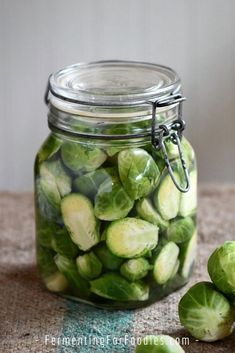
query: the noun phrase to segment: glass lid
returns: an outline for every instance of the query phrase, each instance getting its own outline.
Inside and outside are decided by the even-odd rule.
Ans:
[[[167,96],[181,91],[181,84],[177,73],[170,68],[160,65],[142,62],[130,61],[118,61],[103,61],[87,63],[80,63],[66,67],[51,75],[49,82],[49,87],[50,95],[68,102],[81,104],[92,105],[117,106],[136,105],[152,101],[160,97]]]

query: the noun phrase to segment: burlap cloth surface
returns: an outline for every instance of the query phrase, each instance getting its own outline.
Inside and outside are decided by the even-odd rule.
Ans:
[[[130,337],[140,337],[146,334],[166,333],[178,338],[189,337],[189,342],[184,340],[186,352],[223,353],[235,353],[235,333],[225,340],[213,344],[197,342],[181,327],[177,313],[177,304],[179,299],[189,286],[199,280],[208,280],[206,269],[207,258],[214,248],[226,240],[235,240],[235,186],[201,186],[199,201],[199,249],[197,265],[193,277],[187,286],[163,300],[145,309],[112,313],[82,304],[73,303],[68,300],[49,293],[43,288],[38,277],[35,265],[34,234],[34,214],[32,193],[17,194],[4,192],[0,193],[0,352],[24,353],[29,352],[61,352],[111,352],[133,352],[134,349],[130,342],[120,345],[108,344],[101,346],[93,343],[82,347],[61,344],[52,340],[46,341],[46,337],[59,338],[82,333],[97,334],[101,337],[109,332],[113,335],[126,333]]]

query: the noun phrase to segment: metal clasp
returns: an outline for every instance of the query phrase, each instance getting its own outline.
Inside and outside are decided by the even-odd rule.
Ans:
[[[153,147],[158,150],[162,151],[166,166],[173,182],[177,189],[184,193],[188,191],[190,187],[190,181],[189,174],[183,154],[181,146],[181,140],[183,131],[185,127],[185,123],[182,119],[182,102],[186,99],[182,95],[178,94],[176,95],[172,95],[168,97],[160,99],[152,103],[153,107],[152,114],[152,134],[151,138]],[[170,162],[168,156],[165,144],[165,139],[168,138],[173,142],[171,143],[177,144],[179,155],[180,160],[184,175],[185,179],[185,186],[180,185],[176,179]],[[156,110],[158,107],[162,107],[171,105],[179,102],[178,115],[178,119],[176,120],[169,126],[162,124],[157,127],[156,118]],[[156,128],[158,131],[158,136],[156,136]]]

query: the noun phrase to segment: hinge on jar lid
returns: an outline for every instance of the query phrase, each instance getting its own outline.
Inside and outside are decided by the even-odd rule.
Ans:
[[[181,141],[182,133],[185,127],[185,123],[182,119],[182,102],[186,99],[179,94],[171,95],[169,97],[161,98],[152,103],[152,133],[151,135],[152,145],[155,149],[159,150],[163,153],[163,157],[165,161],[167,168],[173,182],[177,189],[184,193],[188,191],[190,187],[189,173],[186,164],[184,156],[182,150],[181,145]],[[185,186],[181,186],[176,179],[170,162],[168,156],[165,144],[165,139],[169,137],[172,143],[176,144],[178,148],[179,156],[185,179]],[[162,124],[157,127],[156,124],[156,111],[158,107],[162,107],[171,105],[179,102],[178,113],[178,119],[173,122],[169,128],[166,124]],[[158,129],[158,136],[156,136],[156,126]]]

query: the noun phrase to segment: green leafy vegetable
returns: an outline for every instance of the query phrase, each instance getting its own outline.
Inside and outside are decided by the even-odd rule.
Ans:
[[[138,258],[136,259],[131,259],[123,263],[120,269],[121,274],[126,278],[131,281],[135,281],[141,279],[147,275],[149,270],[153,268],[145,258]]]
[[[189,240],[192,236],[195,230],[195,226],[194,221],[189,217],[185,217],[187,218],[182,218],[175,220],[171,221],[169,226],[167,230],[167,236],[169,240],[174,242],[178,244],[178,243],[182,243]]]
[[[215,250],[210,257],[208,261],[208,271],[211,279],[216,286],[219,290],[235,299],[235,241],[227,241]]]
[[[53,292],[64,292],[68,287],[68,282],[66,278],[59,272],[57,272],[47,277],[45,277],[44,280],[47,289]]]
[[[179,315],[181,323],[195,338],[207,342],[213,342],[224,338],[228,336],[232,333],[232,328],[235,317],[234,313],[234,309],[225,296],[217,290],[215,286],[208,282],[200,282],[191,287],[185,295],[181,298],[179,305]]]
[[[76,262],[79,274],[84,278],[88,280],[90,280],[96,278],[101,274],[102,268],[102,264],[95,254],[91,250],[91,252],[85,254],[77,257]]]
[[[149,287],[141,282],[133,282],[131,283],[116,273],[112,272],[105,274],[99,278],[90,282],[91,284],[91,291],[97,295],[105,298],[114,300],[123,301],[129,301],[136,300],[143,301],[148,299],[149,293]]]
[[[118,270],[123,262],[124,261],[123,258],[120,258],[115,255],[109,250],[104,242],[100,242],[94,249],[94,251],[97,256],[102,263],[104,267],[105,268],[109,270]]]
[[[136,202],[136,209],[140,217],[145,220],[153,224],[157,225],[160,229],[161,231],[165,231],[167,228],[169,224],[169,222],[163,219],[160,215],[154,208],[151,202],[151,201],[146,198],[144,198]]]
[[[81,296],[85,296],[89,295],[89,284],[86,280],[82,278],[78,272],[75,260],[67,258],[67,257],[57,254],[55,257],[55,262],[59,270],[67,279],[70,285],[72,285],[78,292]]]
[[[122,151],[118,154],[118,166],[120,178],[123,185],[127,193],[135,200],[146,196],[153,191],[157,184],[159,180],[160,173],[158,168],[152,157],[144,150],[139,148],[135,148],[131,149],[127,149]]]
[[[79,143],[73,142],[64,142],[61,148],[61,153],[62,159],[65,165],[74,172],[78,172],[83,171],[89,172],[94,170],[101,166],[105,161],[107,157],[105,152],[91,144],[83,145]]]
[[[92,199],[94,199],[100,185],[107,179],[111,179],[111,177],[118,173],[116,168],[115,167],[111,167],[109,168],[102,168],[75,178],[74,183],[74,188],[75,190]]]
[[[132,218],[125,218],[120,220],[112,222],[112,224],[107,228],[106,242],[109,249],[112,253],[120,257],[127,258],[139,257],[145,255],[148,251],[153,249],[156,247],[158,240],[158,227],[152,224],[140,219]]]
[[[63,198],[61,205],[61,210],[65,225],[70,235],[73,242],[78,245],[79,248],[84,251],[89,250],[93,246],[98,243],[100,238],[99,233],[99,224],[96,219],[94,213],[93,207],[91,202],[87,197],[80,194],[72,193]]]
[[[96,217],[102,220],[110,221],[115,220],[126,217],[129,212],[132,208],[134,204],[134,202],[129,196],[118,179],[113,178],[111,179],[106,179],[100,186],[97,194],[95,198],[95,213]]]
[[[165,245],[162,248],[160,252],[157,256],[154,263],[153,274],[155,279],[158,284],[162,285],[166,283],[171,277],[172,279],[172,274],[176,266],[178,260],[179,250],[178,246],[173,242],[170,242]]]

